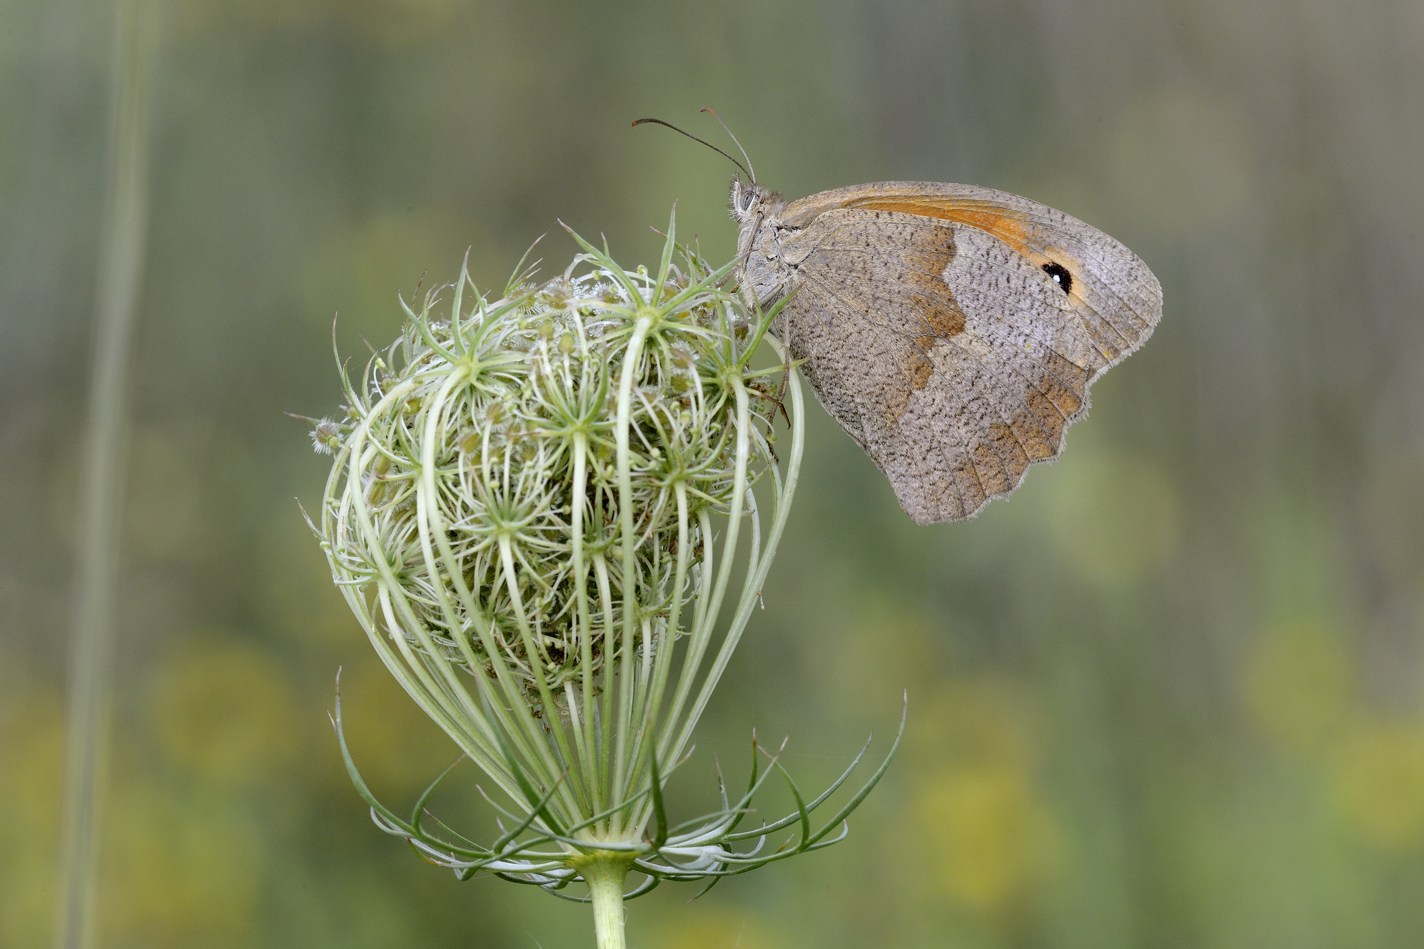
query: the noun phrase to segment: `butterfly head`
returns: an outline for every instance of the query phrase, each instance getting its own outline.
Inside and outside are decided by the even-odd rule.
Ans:
[[[754,181],[745,181],[739,176],[734,176],[730,187],[730,209],[732,218],[740,225],[744,227],[748,221],[758,218],[763,214],[763,207],[771,196],[769,190]]]
[[[747,257],[769,218],[774,218],[780,206],[784,204],[780,197],[753,179],[745,180],[739,175],[732,179],[730,194],[730,212],[739,229],[738,252],[740,257]]]

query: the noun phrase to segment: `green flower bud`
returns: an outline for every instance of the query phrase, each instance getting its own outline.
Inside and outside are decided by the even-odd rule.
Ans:
[[[737,840],[759,847],[761,834],[734,831],[751,795],[670,834],[661,797],[666,772],[685,758],[693,731],[758,599],[785,520],[802,453],[801,393],[781,354],[754,369],[751,358],[766,336],[773,314],[753,313],[723,285],[734,264],[713,271],[675,245],[671,228],[658,271],[626,270],[589,244],[559,278],[540,285],[521,272],[498,301],[479,294],[465,269],[456,283],[428,293],[396,342],[371,358],[358,384],[346,380],[348,408],[341,422],[319,421],[313,444],[336,453],[317,528],[337,583],[385,664],[417,702],[513,802],[500,805],[517,828],[490,849],[435,837],[414,818],[402,821],[371,798],[348,755],[350,773],[384,828],[408,838],[429,857],[467,874],[484,868],[556,889],[581,877],[598,893],[618,892],[629,869],[652,881],[717,876],[774,859],[739,851]],[[773,444],[774,416],[790,420],[791,446],[780,461]],[[827,845],[832,827],[804,840],[801,850]]]

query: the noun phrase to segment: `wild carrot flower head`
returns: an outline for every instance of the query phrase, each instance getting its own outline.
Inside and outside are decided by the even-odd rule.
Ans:
[[[661,795],[663,777],[687,754],[692,732],[757,600],[787,513],[801,457],[801,394],[779,358],[756,370],[751,356],[766,337],[772,314],[752,313],[722,285],[732,265],[713,271],[675,244],[671,228],[657,271],[624,268],[589,244],[557,278],[541,284],[521,272],[497,300],[480,294],[464,268],[457,283],[428,292],[395,343],[372,357],[359,380],[346,379],[347,410],[343,420],[318,422],[313,445],[335,454],[318,529],[336,581],[385,664],[417,702],[504,793],[506,833],[491,847],[438,836],[381,808],[350,769],[385,829],[406,836],[433,859],[465,872],[488,869],[557,889],[582,872],[591,854],[610,855],[650,879],[714,876],[764,862],[763,856],[738,855],[738,840],[760,846],[761,831],[734,832],[746,809],[744,799],[675,832],[666,824]],[[777,415],[790,419],[790,445],[774,445]],[[797,849],[830,843],[829,828]]]

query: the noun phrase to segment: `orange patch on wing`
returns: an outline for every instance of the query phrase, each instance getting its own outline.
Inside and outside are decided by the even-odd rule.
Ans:
[[[955,466],[951,473],[955,489],[955,494],[964,510],[975,511],[982,507],[988,497],[978,475],[971,462],[966,459]]]
[[[913,352],[907,362],[907,372],[912,388],[916,390],[922,389],[928,382],[934,372],[934,364],[921,352]]]
[[[957,200],[928,197],[916,197],[900,198],[877,197],[859,199],[847,202],[846,207],[903,213],[966,224],[997,237],[1020,253],[1029,255],[1029,231],[1022,214]]]
[[[1088,371],[1057,353],[1049,353],[1044,360],[1045,373],[1042,379],[1042,393],[1059,408],[1065,416],[1072,418],[1082,409],[1088,382]]]
[[[951,299],[928,298],[917,295],[911,299],[919,308],[919,314],[925,322],[932,336],[940,338],[948,338],[963,332],[965,328],[965,317],[963,313]]]
[[[985,492],[991,496],[1005,495],[1016,486],[1016,482],[1009,479],[1002,460],[993,443],[987,439],[978,443],[973,450],[974,467]]]
[[[988,439],[994,446],[1003,462],[1004,473],[1016,485],[1030,461],[1023,445],[1010,426],[1002,422],[995,422],[989,428]]]
[[[1064,413],[1052,400],[1048,395],[1036,389],[1030,389],[1026,394],[1025,400],[1030,418],[1037,422],[1038,426],[1044,434],[1051,454],[1056,455],[1061,445],[1061,435],[1067,423]]]
[[[893,385],[887,389],[885,397],[884,420],[890,426],[897,426],[908,409],[913,393],[926,386],[934,373],[934,366],[923,350],[912,350],[907,356],[903,366],[904,372],[903,385]]]
[[[1010,419],[1010,429],[1018,442],[1023,448],[1027,461],[1037,461],[1053,457],[1056,453],[1053,443],[1049,439],[1034,410],[1027,407]]]

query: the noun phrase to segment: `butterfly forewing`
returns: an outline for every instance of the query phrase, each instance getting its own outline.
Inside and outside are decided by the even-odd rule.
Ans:
[[[824,192],[786,205],[770,195],[755,216],[742,217],[747,254],[743,282],[770,299],[794,291],[777,325],[826,409],[880,465],[910,517],[922,523],[966,518],[1019,485],[1029,464],[1057,456],[1067,426],[1086,411],[1092,379],[1143,343],[1160,316],[1160,287],[1146,266],[1120,243],[1072,217],[1014,195],[969,186],[896,182]]]

